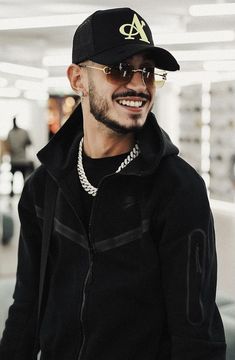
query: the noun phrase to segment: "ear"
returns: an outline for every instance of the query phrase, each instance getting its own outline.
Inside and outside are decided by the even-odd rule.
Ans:
[[[83,76],[81,68],[77,65],[76,64],[72,64],[68,67],[67,72],[67,76],[70,82],[70,84],[72,88],[75,92],[82,91],[83,93],[87,93],[86,92],[84,85],[84,76]]]

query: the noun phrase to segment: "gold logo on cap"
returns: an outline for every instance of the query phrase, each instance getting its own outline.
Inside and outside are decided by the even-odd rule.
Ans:
[[[125,39],[131,40],[136,38],[134,37],[138,35],[140,36],[140,40],[145,42],[150,43],[143,28],[146,25],[144,21],[142,19],[141,22],[136,14],[134,14],[133,19],[131,24],[123,24],[119,29],[120,33],[126,36]],[[129,28],[129,32],[128,30]]]

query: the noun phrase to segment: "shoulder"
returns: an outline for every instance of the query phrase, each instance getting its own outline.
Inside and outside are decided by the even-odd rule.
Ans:
[[[169,203],[173,201],[178,201],[178,203],[201,203],[208,204],[208,199],[206,186],[204,181],[200,174],[188,163],[179,156],[175,155],[176,156],[169,156],[163,159],[160,164],[155,176],[155,190],[158,195],[160,202],[166,206]]]
[[[43,165],[38,166],[25,182],[21,197],[20,199],[19,206],[24,206],[22,207],[28,208],[38,206],[42,207],[43,203],[45,191],[45,188],[47,176],[49,176],[47,171]]]
[[[201,175],[187,162],[179,156],[178,155],[176,156],[170,156],[165,159],[161,162],[160,167],[160,172],[164,177],[169,178],[170,178],[173,183],[177,186],[181,187],[200,186],[204,187],[205,185],[204,181]]]
[[[44,165],[41,165],[35,169],[26,181],[25,186],[31,189],[31,190],[35,190],[38,188],[42,188],[45,186],[45,182],[48,175],[48,173]]]

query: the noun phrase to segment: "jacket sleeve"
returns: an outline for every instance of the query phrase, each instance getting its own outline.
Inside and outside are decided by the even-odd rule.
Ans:
[[[15,289],[13,297],[14,301],[10,308],[3,335],[0,345],[0,360],[32,360],[32,356],[35,336],[37,311],[39,272],[41,231],[37,221],[32,199],[30,188],[30,181],[27,181],[24,188],[19,204],[19,214],[21,225],[18,253],[18,263]]]
[[[197,175],[190,185],[186,180],[184,186],[174,195],[168,205],[164,215],[162,234],[159,247],[163,286],[169,332],[171,341],[171,360],[225,360],[225,353],[226,349],[223,325],[219,312],[215,303],[217,272],[217,266],[214,231],[213,219],[208,200],[205,186],[202,178]]]

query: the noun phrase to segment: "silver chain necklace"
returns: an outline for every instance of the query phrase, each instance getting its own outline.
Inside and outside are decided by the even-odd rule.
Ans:
[[[83,137],[80,141],[78,153],[77,169],[80,181],[83,188],[88,193],[93,196],[96,196],[97,192],[98,189],[92,185],[91,185],[86,176],[82,161],[82,157]],[[120,172],[125,167],[140,154],[140,150],[138,145],[137,142],[131,151],[123,161],[120,165],[116,171],[116,173]]]

